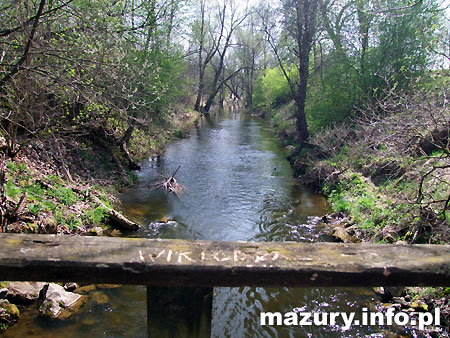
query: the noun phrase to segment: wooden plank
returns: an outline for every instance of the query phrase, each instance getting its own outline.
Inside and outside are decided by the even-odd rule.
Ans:
[[[0,280],[61,281],[96,283],[112,283],[161,286],[368,286],[386,285],[425,286],[450,285],[450,245],[379,245],[359,244],[272,242],[226,242],[94,237],[75,237],[51,235],[0,234]]]

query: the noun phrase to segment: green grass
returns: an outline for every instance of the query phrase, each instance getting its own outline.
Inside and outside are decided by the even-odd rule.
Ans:
[[[66,188],[59,184],[53,188],[48,190],[47,193],[49,196],[53,197],[65,205],[69,206],[73,204],[79,200],[78,198],[70,188]]]
[[[10,181],[8,181],[5,186],[6,195],[13,199],[15,199],[19,197],[22,193],[22,189]]]
[[[367,179],[363,178],[361,174],[353,173],[346,176],[338,182],[333,185],[325,185],[323,190],[328,196],[332,209],[336,212],[344,212],[350,215],[353,223],[363,230],[370,234],[371,237],[375,237],[385,226],[396,226],[410,218],[410,215],[406,212],[407,206],[403,204],[396,204],[383,194]],[[402,234],[398,234],[397,240],[402,239]]]
[[[96,225],[101,225],[106,218],[108,214],[108,210],[106,208],[98,206],[98,207],[91,209],[86,210],[83,215],[82,217],[84,221],[85,221],[89,224]]]

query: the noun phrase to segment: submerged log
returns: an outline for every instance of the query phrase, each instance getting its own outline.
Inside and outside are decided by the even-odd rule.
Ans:
[[[166,286],[315,286],[448,286],[450,274],[450,245],[390,245],[327,243],[261,242],[226,242],[99,237],[81,237],[45,235],[0,234],[0,274],[2,280],[19,280],[40,281],[44,280],[77,282]]]

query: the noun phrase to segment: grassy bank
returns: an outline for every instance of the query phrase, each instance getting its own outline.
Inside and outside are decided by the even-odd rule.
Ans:
[[[315,133],[310,139],[308,148],[293,160],[293,167],[297,177],[304,184],[313,187],[327,196],[334,212],[345,213],[347,221],[345,228],[351,238],[374,243],[415,243],[448,244],[450,240],[450,124],[449,96],[445,88],[449,88],[449,76],[442,76],[436,80],[420,83],[413,92],[407,93],[391,91],[381,100],[374,99],[356,112],[352,120]],[[440,306],[443,324],[449,331],[450,315],[450,288],[409,288],[402,292],[412,300],[427,303],[427,310]],[[295,126],[291,118],[292,104],[287,104],[276,109],[271,115],[272,124],[289,148],[294,138]]]

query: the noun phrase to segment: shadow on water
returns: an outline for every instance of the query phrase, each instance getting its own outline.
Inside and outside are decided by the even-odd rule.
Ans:
[[[203,239],[212,240],[291,241],[313,242],[331,240],[306,224],[307,216],[320,216],[328,211],[325,199],[299,185],[294,179],[285,153],[273,132],[261,121],[244,115],[234,114],[224,117],[217,114],[203,118],[191,132],[191,138],[172,142],[160,158],[151,158],[142,165],[138,183],[121,194],[124,212],[144,225],[138,232],[123,234],[129,237]],[[345,331],[340,323],[333,326],[259,326],[259,314],[264,311],[352,312],[359,312],[362,307],[373,307],[375,297],[372,290],[363,288],[253,288],[249,287],[231,288],[214,288],[212,307],[211,337],[384,337],[388,334],[385,327],[353,327]],[[88,331],[90,337],[143,337],[147,336],[146,319],[146,298],[145,287],[126,286],[118,289],[107,290],[108,300],[105,304],[87,304],[84,311],[63,322],[50,322],[39,319],[32,320],[35,329],[34,336],[48,337],[53,336],[77,337]],[[169,310],[169,305],[152,293],[149,296],[159,318],[154,317],[152,337],[163,337],[182,324],[183,311]],[[178,165],[182,166],[176,177],[188,190],[179,197],[151,189],[155,182],[174,172]],[[200,310],[210,305],[201,305],[188,308],[187,315],[188,321],[199,321],[199,325],[187,329],[187,336],[198,337],[209,336],[204,329],[204,319],[207,312]],[[151,223],[162,218],[169,218],[175,221],[164,226],[153,227]],[[173,297],[186,300],[186,294],[182,291]],[[393,337],[402,332],[399,328]],[[196,302],[198,298],[189,296]]]

